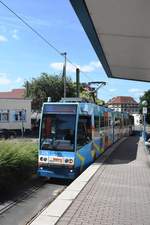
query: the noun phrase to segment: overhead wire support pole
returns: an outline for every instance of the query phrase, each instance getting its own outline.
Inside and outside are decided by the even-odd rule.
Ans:
[[[64,60],[63,73],[63,77],[64,91],[64,98],[66,98],[66,70],[67,56],[66,58],[67,54],[66,52],[60,54],[63,56],[64,56]]]
[[[143,120],[144,124],[143,127],[144,125],[143,130],[143,137],[146,142],[146,113],[144,113],[143,115],[144,119],[143,117],[144,121]]]
[[[80,70],[78,67],[76,70],[76,96],[79,97],[80,97]]]

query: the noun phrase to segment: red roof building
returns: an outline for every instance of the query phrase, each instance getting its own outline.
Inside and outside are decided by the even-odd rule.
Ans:
[[[132,114],[138,114],[139,112],[139,104],[132,98],[134,97],[126,96],[119,96],[115,97],[108,101],[107,104],[108,107],[113,109],[115,111],[124,112],[128,112]]]
[[[23,89],[13,89],[12,91],[4,92],[0,92],[0,130],[5,129],[10,130],[21,131],[20,134],[22,131],[22,135],[25,130],[31,130],[31,99],[27,98],[25,98],[25,92],[26,90],[22,88]]]
[[[25,99],[25,89],[21,88],[23,89],[13,89],[12,91],[6,92],[0,92],[0,99]]]

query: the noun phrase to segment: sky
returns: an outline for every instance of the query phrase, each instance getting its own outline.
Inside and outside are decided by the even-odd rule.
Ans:
[[[56,48],[61,52],[67,52],[67,56],[71,62],[79,67],[84,73],[80,74],[80,82],[102,81],[106,81],[106,86],[99,89],[98,96],[101,99],[107,101],[113,97],[118,96],[132,96],[135,100],[139,101],[139,97],[150,88],[149,83],[112,79],[108,78],[91,45],[69,1],[70,0],[28,0],[24,1],[16,0],[4,0],[3,2],[10,8],[41,34]],[[51,74],[61,74],[64,60],[65,59],[52,48],[45,43],[6,8],[0,3],[0,91],[9,91],[15,88],[21,88],[26,80],[30,80],[33,78],[37,78],[43,72]],[[75,81],[75,67],[67,62],[67,76],[69,76]]]

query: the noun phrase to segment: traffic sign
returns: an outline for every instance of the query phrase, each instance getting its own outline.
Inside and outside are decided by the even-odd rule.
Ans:
[[[147,114],[147,107],[143,107],[143,114]]]

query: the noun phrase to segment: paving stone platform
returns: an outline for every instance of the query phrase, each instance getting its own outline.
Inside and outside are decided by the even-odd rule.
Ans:
[[[94,175],[82,190],[57,223],[57,225],[104,225],[150,225],[150,176],[149,157],[146,153],[144,149],[144,145],[142,140],[137,136],[131,136],[122,143],[116,149],[111,155],[97,171]]]

